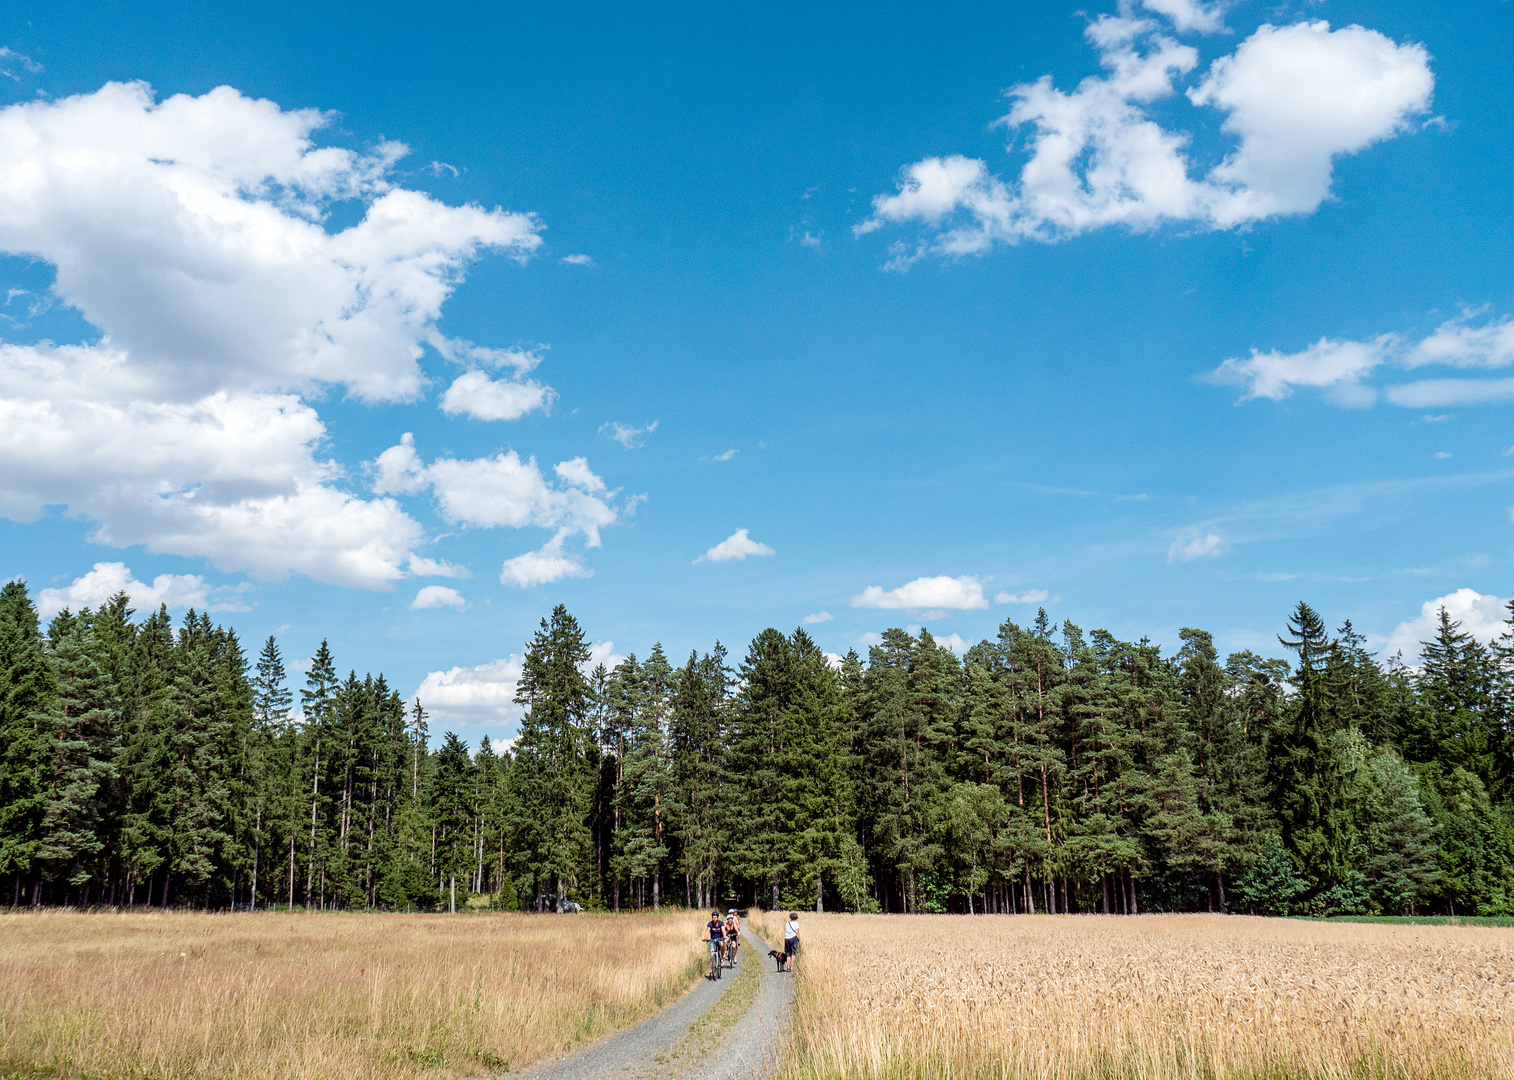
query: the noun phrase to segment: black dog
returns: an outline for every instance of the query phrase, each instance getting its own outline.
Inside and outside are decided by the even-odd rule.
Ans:
[[[786,971],[787,955],[782,951],[774,949],[770,949],[767,954],[774,959],[776,963],[776,971],[781,972]]]

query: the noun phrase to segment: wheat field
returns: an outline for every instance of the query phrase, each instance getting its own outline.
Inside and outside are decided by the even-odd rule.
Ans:
[[[806,914],[787,1080],[909,1080],[948,1077],[958,1080],[1249,1080],[1294,1078],[1439,1080],[1514,1077],[1514,931],[1479,927],[1348,924],[1219,916],[859,916]]]
[[[430,915],[332,914],[0,914],[0,1077],[310,1080],[384,1080],[493,1074],[573,1047],[651,1014],[684,993],[702,971],[698,914],[545,916],[517,914]]]

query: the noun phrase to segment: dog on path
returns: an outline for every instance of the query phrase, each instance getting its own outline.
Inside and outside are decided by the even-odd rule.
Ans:
[[[774,959],[776,963],[776,971],[781,972],[786,971],[787,956],[783,951],[775,949],[770,949],[767,954]]]

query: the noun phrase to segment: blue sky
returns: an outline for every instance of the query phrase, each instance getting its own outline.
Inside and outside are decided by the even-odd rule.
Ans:
[[[1439,601],[1486,637],[1510,591],[1514,301],[1510,281],[1510,5],[1270,5],[1151,0],[1145,5],[780,6],[727,14],[691,6],[527,6],[452,12],[378,5],[10,5],[0,23],[0,264],[8,291],[0,335],[0,577],[23,576],[50,608],[128,587],[142,604],[209,604],[254,647],[271,632],[294,660],[328,636],[341,666],[379,671],[469,735],[507,733],[513,656],[552,604],[567,603],[608,658],[662,643],[676,659],[721,639],[738,656],[758,629],[801,623],[836,654],[895,624],[969,642],[1036,613],[1172,645],[1184,625],[1212,629],[1222,649],[1277,651],[1274,634],[1301,597],[1389,650],[1412,647]]]

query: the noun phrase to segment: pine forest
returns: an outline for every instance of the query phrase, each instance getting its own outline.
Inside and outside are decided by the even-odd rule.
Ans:
[[[508,750],[430,731],[424,701],[407,701],[379,675],[344,674],[324,641],[296,686],[272,637],[251,657],[233,631],[191,610],[176,628],[164,608],[138,621],[124,593],[96,610],[60,613],[43,628],[23,582],[7,583],[0,599],[0,901],[20,906],[453,910],[469,905],[544,910],[726,905],[911,913],[1232,911],[1271,914],[1503,915],[1514,911],[1514,629],[1484,646],[1444,613],[1417,666],[1374,656],[1348,621],[1337,630],[1303,602],[1286,620],[1276,660],[1243,650],[1221,659],[1208,632],[1185,628],[1176,653],[1038,616],[1030,627],[1008,622],[959,658],[924,631],[889,630],[863,656],[827,657],[803,630],[759,632],[738,662],[719,644],[679,661],[654,645],[647,656],[590,669],[587,633],[559,606],[528,641],[516,696],[524,717]]]

